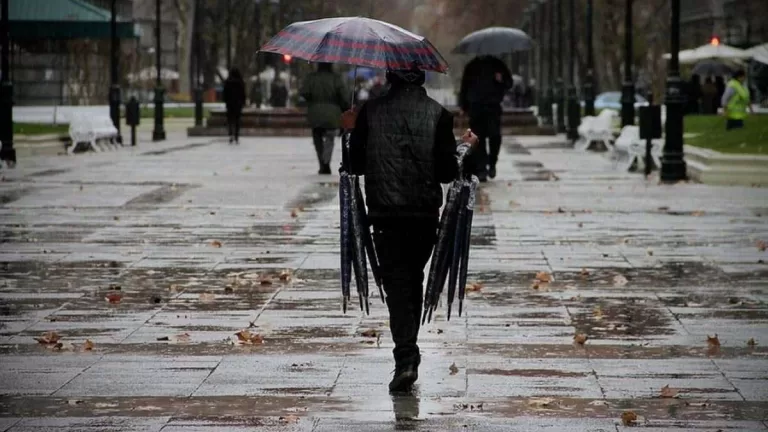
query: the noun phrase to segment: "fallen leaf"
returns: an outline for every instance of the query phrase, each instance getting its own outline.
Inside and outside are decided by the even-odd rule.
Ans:
[[[707,400],[703,402],[685,402],[686,406],[690,406],[695,407],[705,408],[710,406],[710,404],[709,400]]]
[[[171,284],[169,287],[169,291],[174,292],[179,292],[183,290],[183,288],[181,285],[177,284]]]
[[[451,363],[453,364],[449,367],[450,375],[455,375],[459,372],[459,368],[457,367],[455,363]]]
[[[586,268],[582,268],[581,272],[580,273],[581,276],[585,277],[590,275],[590,271]]]
[[[437,334],[442,334],[444,331],[443,330],[438,328],[437,330]]]
[[[678,389],[672,388],[668,386],[670,385],[665,385],[661,390],[660,394],[661,398],[674,398],[678,397],[679,391]]]
[[[83,404],[84,402],[83,400],[75,399],[70,399],[66,401],[68,405],[76,405]]]
[[[44,332],[41,336],[42,337],[34,338],[38,343],[43,344],[55,344],[59,341],[60,337],[56,332],[52,331],[48,332]]]
[[[285,282],[290,282],[292,278],[292,274],[290,270],[283,270],[279,275],[279,277],[280,281]]]
[[[483,288],[483,284],[478,282],[474,282],[469,284],[465,287],[465,291],[468,292],[478,292],[482,290]]]
[[[654,252],[652,249],[648,248],[646,252],[648,256],[653,256]]]
[[[293,209],[290,214],[291,217],[293,218],[297,218],[299,215],[299,213],[298,209]]]
[[[211,293],[200,293],[199,295],[199,299],[201,302],[208,303],[213,302],[215,299],[215,294]]]
[[[691,215],[697,217],[703,216],[706,213],[703,211],[699,210],[691,212]]]
[[[713,337],[708,335],[707,336],[707,342],[710,347],[718,347],[720,346],[720,342],[717,334],[716,333]]]
[[[551,274],[547,272],[543,271],[539,271],[536,275],[535,279],[541,282],[548,283],[553,281],[554,280]]]
[[[555,400],[552,398],[532,398],[527,401],[528,405],[534,407],[538,408],[542,408],[549,407]]]
[[[263,344],[264,340],[262,336],[258,334],[249,332],[248,330],[242,330],[234,334],[237,336],[238,340],[241,344],[245,344],[254,345]]]
[[[260,285],[269,286],[267,285],[272,285],[272,279],[269,277],[265,277],[260,280]]]
[[[603,318],[603,312],[601,306],[597,305],[593,311],[593,315],[596,320],[602,320]]]
[[[751,338],[747,341],[747,345],[750,347],[755,347],[757,344],[754,338]]]
[[[175,336],[173,340],[174,340],[177,342],[189,342],[191,338],[191,336],[187,333],[183,333]]]
[[[531,284],[531,288],[535,290],[539,290],[541,287],[541,283],[538,281],[534,281],[532,285]]]
[[[763,252],[767,250],[768,249],[768,245],[765,241],[761,240],[758,240],[756,243],[758,250]]]
[[[613,276],[613,284],[616,286],[624,286],[628,284],[628,279],[624,276],[620,274]]]
[[[300,419],[301,418],[295,415],[287,415],[289,416],[284,416],[279,418],[280,421],[286,424],[290,424],[297,423]]]
[[[84,351],[89,351],[93,350],[94,346],[94,344],[91,340],[87,339],[86,340],[83,344],[82,347],[83,352]]]
[[[621,417],[622,421],[623,426],[632,426],[636,424],[638,418],[637,414],[632,411],[625,411],[626,412],[623,412]]]
[[[586,334],[582,333],[576,333],[578,334],[574,335],[573,339],[576,343],[583,346],[588,339],[588,337]]]
[[[112,304],[115,304],[120,303],[121,299],[122,299],[122,295],[118,293],[110,293],[106,295],[105,300]]]
[[[379,336],[379,332],[377,330],[373,329],[369,329],[361,332],[361,336],[366,337],[375,338]]]
[[[223,246],[222,242],[217,240],[214,240],[210,242],[209,245],[215,248],[220,248]]]

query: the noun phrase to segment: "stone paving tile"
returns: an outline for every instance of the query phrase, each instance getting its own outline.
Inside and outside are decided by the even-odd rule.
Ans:
[[[113,417],[99,417],[95,418],[57,418],[35,419],[23,419],[7,432],[46,432],[69,431],[128,432],[159,432],[167,422],[169,418],[161,418]]]

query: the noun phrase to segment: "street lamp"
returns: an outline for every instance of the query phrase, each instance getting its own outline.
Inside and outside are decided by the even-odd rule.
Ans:
[[[231,0],[226,0],[227,13],[226,26],[226,59],[227,71],[231,70],[232,66],[232,51],[231,44],[232,46],[231,35],[232,31],[231,26],[231,20],[232,16],[231,9]]]
[[[547,2],[547,0],[541,0],[541,4],[542,8],[547,7],[549,22],[547,34],[548,36],[547,63],[547,74],[545,96],[540,110],[544,125],[553,126],[553,118],[552,105],[554,102],[553,83],[554,79],[554,11],[553,4],[554,0]]]
[[[625,19],[625,53],[624,80],[622,88],[622,104],[621,115],[622,127],[634,124],[635,111],[634,107],[635,101],[635,89],[632,75],[633,53],[633,46],[632,23],[633,11],[632,13],[633,0],[626,0]]]
[[[583,92],[585,103],[585,116],[595,116],[594,102],[595,94],[593,68],[594,70],[593,39],[593,0],[587,0],[586,13],[586,27],[587,39],[586,43],[587,47],[587,67],[586,76],[584,82]]]
[[[526,64],[524,78],[524,88],[527,88],[530,82],[530,79],[532,75],[531,70],[533,67],[533,50],[531,49],[527,52],[526,59]],[[532,20],[532,12],[533,12],[531,7],[526,7],[524,11],[524,29],[530,36],[534,33],[533,29]],[[528,100],[523,100],[524,107],[527,107]]]
[[[661,163],[661,181],[669,183],[673,183],[687,178],[687,172],[683,146],[683,113],[685,98],[682,92],[682,84],[679,72],[680,26],[680,0],[671,0],[671,28],[670,33],[671,47],[671,57],[666,85],[665,103],[667,110],[665,128],[665,141]]]
[[[117,131],[117,135],[116,139],[119,143],[123,143],[120,131],[120,115],[121,93],[118,74],[120,49],[117,31],[117,0],[111,0],[111,32],[110,71],[111,83],[109,92],[110,116]]]
[[[162,46],[161,29],[161,0],[155,0],[156,11],[155,30],[155,39],[156,47],[155,51],[156,57],[156,78],[154,104],[154,127],[152,137],[152,141],[163,141],[167,138],[164,129],[164,91],[161,73]]]
[[[193,22],[195,53],[195,71],[194,69],[195,79],[194,99],[195,101],[195,126],[198,127],[202,126],[203,120],[203,93],[201,80],[202,46],[200,22],[201,10],[202,4],[201,0],[195,0]]]
[[[576,22],[575,11],[575,0],[569,0],[570,20],[569,32],[570,44],[570,50],[568,70],[569,72],[568,103],[568,125],[567,136],[574,143],[578,138],[578,128],[580,117],[579,113],[580,109],[577,97],[575,77],[576,36],[575,27]]]
[[[0,87],[0,140],[2,143],[0,150],[0,161],[4,161],[10,166],[16,165],[16,154],[13,143],[13,118],[12,114],[13,96],[13,85],[10,78],[10,51],[9,0],[1,0],[0,11],[2,15],[0,22],[0,48],[1,52],[0,71],[1,76]]]
[[[564,46],[563,33],[562,0],[553,0],[557,13],[557,20],[558,48],[558,52],[556,94],[557,111],[556,112],[557,119],[556,121],[558,133],[565,133],[566,129],[564,112],[565,106],[565,89],[563,77],[564,55],[563,44]]]

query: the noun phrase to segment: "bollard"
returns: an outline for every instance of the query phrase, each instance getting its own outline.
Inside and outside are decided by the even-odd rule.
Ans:
[[[647,178],[650,174],[653,166],[652,153],[652,140],[662,138],[661,109],[659,105],[644,106],[639,108],[639,126],[640,138],[646,140],[645,163],[644,173]]]
[[[126,122],[131,128],[131,146],[136,146],[136,127],[140,122],[139,103],[135,96],[132,96],[126,104]]]

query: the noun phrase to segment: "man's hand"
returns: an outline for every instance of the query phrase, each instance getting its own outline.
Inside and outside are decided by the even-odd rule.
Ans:
[[[462,142],[469,144],[473,148],[477,146],[479,142],[479,140],[477,136],[470,130],[472,129],[467,129],[465,133],[461,138]]]
[[[354,129],[357,117],[357,113],[354,109],[354,106],[351,109],[341,114],[341,128],[349,130]]]

